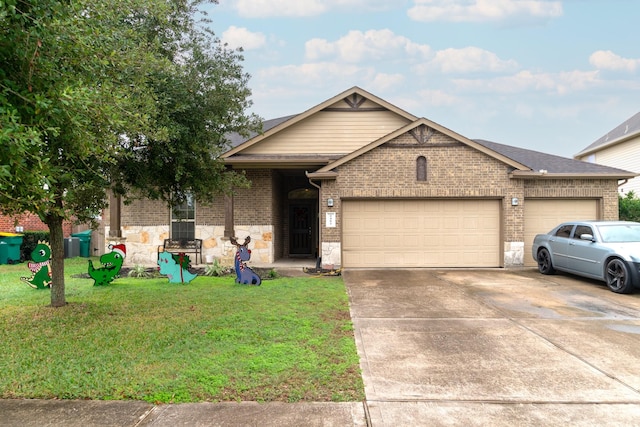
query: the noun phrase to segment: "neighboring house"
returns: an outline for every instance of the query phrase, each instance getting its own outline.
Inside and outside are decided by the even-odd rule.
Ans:
[[[574,156],[576,159],[593,163],[629,170],[640,174],[640,113],[637,113],[594,142],[579,153]],[[635,194],[640,196],[640,178],[633,178],[620,186],[620,192],[623,195],[633,190]]]
[[[17,232],[19,233],[27,231],[49,231],[48,226],[40,220],[38,216],[30,213],[27,213],[12,217],[0,214],[0,232]],[[72,233],[72,222],[63,222],[63,233],[66,238]]]
[[[121,236],[127,246],[127,264],[155,264],[158,246],[168,236],[203,239],[204,254],[230,263],[235,250],[228,237],[251,237],[252,263],[267,265],[282,258],[305,257],[313,259],[319,256],[324,267],[501,267],[535,265],[529,251],[533,237],[568,219],[618,219],[618,182],[635,176],[631,172],[480,140],[472,140],[427,119],[417,117],[356,86],[300,114],[265,122],[263,133],[247,139],[232,137],[233,147],[222,156],[229,168],[244,171],[252,183],[251,189],[239,189],[233,197],[222,197],[210,206],[191,200],[174,213],[161,202],[141,200],[128,205],[116,204],[105,215],[105,236]],[[119,210],[119,223],[112,214]]]

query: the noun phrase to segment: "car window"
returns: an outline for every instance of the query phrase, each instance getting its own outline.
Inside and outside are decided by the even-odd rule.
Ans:
[[[573,226],[571,223],[570,225],[566,225],[562,226],[556,231],[555,236],[560,237],[569,238],[572,230]]]
[[[604,225],[598,227],[603,241],[608,243],[621,242],[640,242],[640,225],[633,224],[625,225]]]
[[[591,227],[583,225],[577,225],[576,228],[573,239],[580,239],[581,234],[589,234],[593,236],[593,231]]]

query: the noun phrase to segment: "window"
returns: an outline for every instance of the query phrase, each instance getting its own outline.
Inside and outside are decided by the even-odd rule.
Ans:
[[[426,181],[427,179],[427,162],[425,157],[423,156],[419,156],[416,161],[416,165],[417,181]]]
[[[171,213],[171,239],[188,239],[190,240],[195,239],[195,201],[192,195],[187,195],[185,202],[174,207]]]
[[[574,233],[574,239],[578,239],[582,238],[580,236],[584,234],[589,234],[593,236],[593,232],[591,228],[591,227],[588,226],[578,225]]]
[[[559,237],[569,238],[572,230],[573,229],[573,225],[565,225],[561,227],[560,227],[555,234],[558,238]]]

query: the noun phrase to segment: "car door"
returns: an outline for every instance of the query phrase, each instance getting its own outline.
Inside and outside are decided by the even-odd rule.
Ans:
[[[568,252],[570,236],[575,224],[565,224],[557,229],[553,236],[549,240],[549,245],[553,258],[553,262],[555,267],[563,269],[569,268],[569,256]]]
[[[591,226],[585,225],[577,225],[571,239],[568,241],[568,255],[567,260],[569,269],[579,274],[595,277],[602,277],[603,271],[602,260],[607,250],[601,247],[598,243],[593,240],[584,240],[579,237],[585,235],[595,236],[594,231]]]

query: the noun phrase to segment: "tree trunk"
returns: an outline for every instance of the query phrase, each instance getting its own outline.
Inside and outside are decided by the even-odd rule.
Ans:
[[[59,216],[51,214],[46,218],[50,233],[50,242],[52,257],[51,261],[52,273],[51,296],[51,307],[61,307],[66,305],[65,292],[64,269],[64,246],[63,223],[63,218]]]

